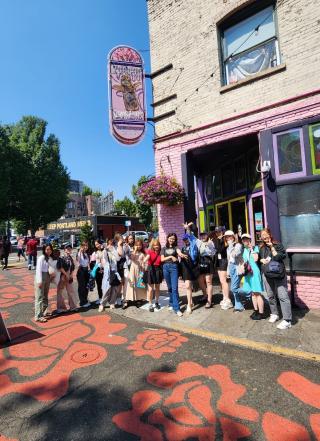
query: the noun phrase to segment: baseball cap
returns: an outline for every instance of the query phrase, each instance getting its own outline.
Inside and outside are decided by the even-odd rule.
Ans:
[[[231,230],[227,230],[226,232],[225,230],[224,236],[235,236],[235,233]]]
[[[251,238],[250,234],[244,233],[243,235],[242,233],[241,239],[247,238],[247,239],[251,240]]]
[[[188,240],[189,240],[189,235],[188,234],[184,234],[182,237],[182,239],[183,241]]]

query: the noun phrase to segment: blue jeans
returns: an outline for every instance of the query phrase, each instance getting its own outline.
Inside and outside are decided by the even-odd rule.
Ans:
[[[163,266],[163,272],[166,283],[168,288],[169,298],[169,305],[172,306],[174,311],[177,312],[180,310],[179,302],[178,283],[178,265],[174,263],[165,263]]]
[[[231,281],[231,291],[234,297],[235,304],[234,307],[237,310],[244,310],[243,303],[242,305],[241,298],[250,298],[251,296],[251,292],[248,292],[240,288],[241,277],[243,277],[237,274],[237,267],[234,263],[229,263],[229,270]]]
[[[37,259],[37,255],[33,256],[35,255],[30,255],[29,253],[28,258],[28,266],[31,266],[33,262],[33,266],[36,267]]]

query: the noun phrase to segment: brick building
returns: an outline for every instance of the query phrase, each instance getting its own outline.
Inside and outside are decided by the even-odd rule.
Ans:
[[[158,207],[160,238],[162,242],[169,231],[181,232],[181,225],[184,220],[196,221],[200,231],[209,230],[218,224],[236,230],[249,231],[257,242],[262,226],[269,226],[277,239],[281,240],[289,251],[288,269],[291,291],[297,304],[320,309],[320,90],[319,82],[320,60],[320,4],[318,0],[210,0],[147,0],[150,34],[154,116],[156,124],[155,151],[156,172],[175,176],[184,186],[187,196],[184,206],[168,207],[162,205]]]

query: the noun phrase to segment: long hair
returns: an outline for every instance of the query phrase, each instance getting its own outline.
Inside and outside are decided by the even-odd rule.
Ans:
[[[42,253],[45,257],[45,260],[48,261],[49,257],[49,255],[48,257],[46,253],[46,249],[48,246],[51,250],[51,257],[53,253],[53,248],[51,243],[49,244],[47,244],[43,245],[42,249]]]
[[[177,243],[178,241],[176,233],[170,233],[167,235],[166,242],[166,247],[168,248],[170,247],[169,240],[168,242],[169,237],[174,237],[175,239],[175,241],[173,245],[171,246],[176,247],[177,245]]]
[[[144,244],[143,240],[141,239],[136,239],[135,242],[135,246],[140,245],[141,245],[141,252],[144,253],[145,253]]]
[[[262,229],[260,233],[260,238],[262,234],[263,233],[267,233],[270,237],[271,242],[274,244],[278,243],[274,238],[271,231],[269,227],[265,227],[267,228]],[[262,247],[266,246],[263,240],[261,238],[262,242],[261,247]]]

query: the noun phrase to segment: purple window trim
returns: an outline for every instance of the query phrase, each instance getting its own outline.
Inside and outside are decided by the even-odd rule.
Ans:
[[[273,135],[273,145],[274,159],[275,171],[276,181],[279,182],[290,179],[294,179],[300,177],[306,177],[306,168],[305,149],[303,137],[303,132],[302,128],[295,128],[287,131],[279,132]],[[293,173],[281,174],[279,172],[279,161],[278,152],[277,137],[284,134],[294,132],[299,131],[300,143],[300,148],[302,164],[302,171]]]

